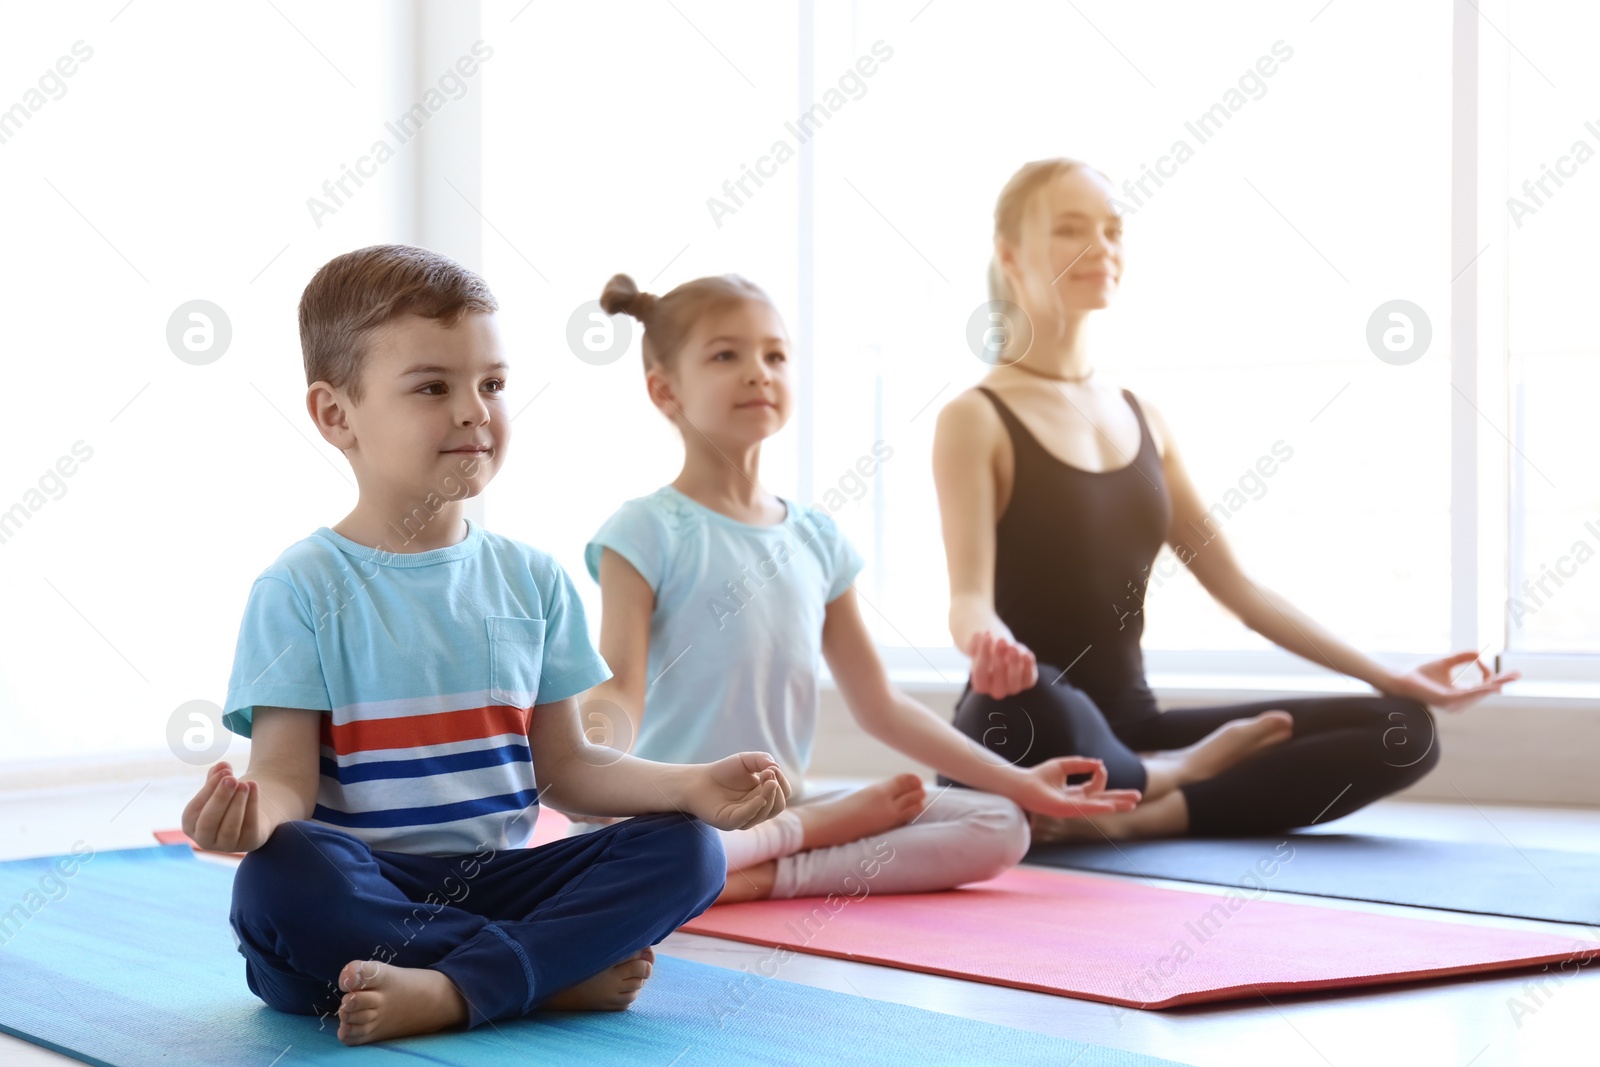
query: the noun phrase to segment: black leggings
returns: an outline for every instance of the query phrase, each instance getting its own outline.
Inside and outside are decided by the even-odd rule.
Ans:
[[[1213,778],[1181,787],[1189,809],[1189,833],[1202,837],[1271,833],[1339,818],[1418,781],[1439,762],[1439,745],[1429,708],[1413,699],[1382,695],[1293,698],[1213,707],[1177,709],[1130,721],[1109,722],[1089,696],[1068,682],[1046,683],[1064,672],[1041,662],[1035,687],[999,701],[966,688],[955,711],[954,726],[1011,763],[1028,768],[1053,757],[1077,755],[1104,761],[1110,788],[1145,789],[1146,771],[1137,753],[1176,749],[1191,745],[1228,721],[1275,709],[1287,710],[1295,720],[1291,739],[1267,748]],[[961,785],[940,775],[939,784]],[[1074,775],[1068,782],[1086,781],[1087,775]]]

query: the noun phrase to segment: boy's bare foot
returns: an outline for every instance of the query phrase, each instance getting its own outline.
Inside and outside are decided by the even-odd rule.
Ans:
[[[890,779],[867,786],[836,799],[795,806],[794,810],[803,828],[803,849],[807,851],[851,842],[904,825],[921,811],[925,802],[924,782],[914,773],[902,773]]]
[[[467,1003],[445,973],[429,968],[409,968],[372,960],[357,960],[347,963],[339,974],[339,986],[344,992],[338,1014],[340,1022],[336,1037],[345,1045],[358,1045],[400,1037],[430,1033],[467,1022]]]
[[[540,1004],[538,1010],[580,1011],[613,1011],[626,1009],[637,997],[645,982],[650,976],[655,956],[652,946],[647,946],[629,958],[551,996]]]
[[[1288,740],[1293,731],[1293,717],[1284,710],[1271,710],[1252,717],[1233,720],[1224,724],[1194,744],[1183,749],[1154,753],[1144,757],[1147,774],[1146,801],[1156,799],[1184,785],[1214,777],[1267,747]]]

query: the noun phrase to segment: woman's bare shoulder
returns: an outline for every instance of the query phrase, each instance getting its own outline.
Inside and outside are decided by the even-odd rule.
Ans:
[[[936,432],[943,437],[954,437],[966,443],[977,443],[992,439],[1004,429],[990,400],[981,393],[979,386],[988,383],[978,383],[961,391],[943,406],[938,416]]]

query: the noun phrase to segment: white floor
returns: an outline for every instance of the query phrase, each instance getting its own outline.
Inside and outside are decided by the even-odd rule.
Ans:
[[[1394,1063],[1415,1067],[1488,1067],[1501,1064],[1571,1064],[1600,1062],[1595,1023],[1600,1019],[1600,977],[1585,970],[1561,982],[1550,982],[1537,1002],[1526,988],[1530,975],[1421,983],[1340,994],[1310,995],[1160,1012],[1123,1012],[1101,1004],[799,954],[777,975],[785,980],[1150,1054],[1205,1067],[1266,1063],[1291,1067],[1378,1067]],[[180,779],[0,795],[0,859],[66,853],[81,839],[98,851],[152,845],[151,830],[175,826],[196,781]],[[1386,802],[1321,829],[1331,832],[1361,832],[1600,851],[1600,810]],[[1347,907],[1471,923],[1544,930],[1600,941],[1600,929],[1502,919],[1272,893],[1270,897],[1325,908]],[[674,933],[657,951],[726,967],[756,969],[769,949],[699,936]],[[75,1062],[35,1046],[0,1035],[0,1066]],[[1517,1018],[1509,1010],[1512,997],[1536,1009]],[[862,1034],[871,1033],[870,1004],[863,1004]],[[1210,889],[1183,883],[1160,883],[1195,893]]]

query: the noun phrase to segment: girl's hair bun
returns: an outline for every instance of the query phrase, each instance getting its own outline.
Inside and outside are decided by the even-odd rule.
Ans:
[[[626,274],[619,273],[611,278],[605,286],[599,300],[601,308],[608,314],[626,313],[643,322],[647,321],[658,299],[652,294],[641,292],[631,277]]]

